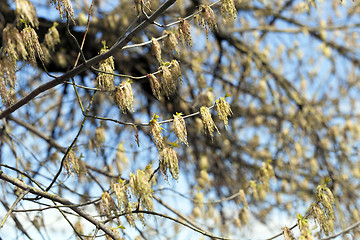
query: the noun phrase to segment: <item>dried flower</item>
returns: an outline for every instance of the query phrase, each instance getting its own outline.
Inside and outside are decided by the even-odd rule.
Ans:
[[[163,35],[168,35],[168,37],[163,40],[165,50],[171,51],[175,50],[179,55],[178,43],[178,40],[176,36],[173,31],[169,31],[165,30],[163,33]]]
[[[44,55],[42,49],[38,40],[38,37],[34,29],[30,27],[27,27],[23,29],[21,33],[27,51],[29,55],[29,60],[32,64],[36,65],[36,59],[35,52],[37,55],[40,59],[42,62],[44,59]]]
[[[163,99],[162,98],[162,90],[160,82],[157,77],[153,74],[148,74],[147,76],[150,82],[150,85],[154,96],[159,100]]]
[[[75,22],[74,17],[74,13],[71,2],[70,0],[50,0],[50,1],[55,7],[58,10],[62,20],[64,15],[66,11],[71,20]]]
[[[216,101],[217,110],[219,117],[220,120],[223,120],[226,128],[228,127],[228,117],[232,115],[232,112],[230,106],[226,100],[225,101],[225,97],[221,98],[220,98],[217,100]]]
[[[26,0],[16,0],[15,3],[16,3],[16,7],[15,14],[17,15],[17,19],[22,19],[24,20],[32,26],[37,28],[39,24],[37,15],[35,7],[34,7],[30,1]]]
[[[182,113],[175,113],[177,114],[173,115],[174,119],[173,124],[173,129],[175,133],[179,140],[188,146],[189,146],[187,139],[187,133],[185,121],[182,116]]]
[[[178,31],[178,37],[183,44],[185,44],[185,43],[189,46],[193,45],[192,44],[192,39],[190,29],[190,23],[186,20],[182,18],[180,18],[180,21]]]
[[[206,34],[207,38],[208,36],[209,28],[212,32],[217,31],[217,25],[214,13],[212,9],[208,6],[204,5],[200,5],[199,10],[200,13],[199,14],[195,16],[195,20],[198,25],[205,30]]]
[[[128,80],[122,83],[117,87],[115,89],[114,95],[115,101],[120,110],[122,110],[123,113],[126,113],[126,111],[133,111],[133,95],[131,85],[131,81],[129,78]]]
[[[200,108],[200,112],[203,122],[205,130],[206,129],[207,129],[211,137],[213,137],[213,133],[215,129],[219,134],[220,134],[218,129],[215,124],[211,116],[210,109],[204,106]]]
[[[60,38],[59,33],[56,27],[57,27],[58,23],[54,22],[53,26],[50,28],[49,29],[45,36],[44,42],[47,47],[52,51],[54,51],[55,47],[59,42],[60,44]]]
[[[166,174],[168,168],[173,178],[177,180],[178,178],[179,171],[178,166],[178,161],[176,153],[174,149],[174,147],[170,146],[168,147],[166,147],[161,151],[160,156],[161,159],[160,164],[160,169],[162,173],[166,176]]]
[[[114,74],[113,76],[115,66],[114,65],[114,59],[112,56],[104,60],[99,63],[99,69],[100,71],[97,77],[98,88],[102,89],[101,90],[110,92],[114,90]],[[102,43],[103,44],[103,48],[101,49],[100,54],[102,54],[108,51],[108,46],[107,48],[106,44],[104,40]]]
[[[237,18],[237,11],[235,7],[234,0],[222,0],[221,3],[221,12],[224,18],[224,19],[229,20],[233,20]]]
[[[161,65],[163,61],[162,62],[161,55],[161,48],[159,42],[154,38],[152,38],[152,52],[153,54]]]
[[[164,142],[163,138],[162,133],[163,128],[160,125],[157,120],[158,116],[157,114],[154,114],[153,119],[150,120],[150,129],[151,133],[153,136],[153,141],[154,141],[157,148],[160,153],[164,147]]]

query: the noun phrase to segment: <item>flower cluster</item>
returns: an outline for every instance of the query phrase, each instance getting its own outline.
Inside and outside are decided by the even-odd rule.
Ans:
[[[64,163],[63,163],[68,175],[72,175],[74,171],[77,175],[78,174],[80,173],[80,169],[79,160],[74,151],[72,150],[70,150],[67,154],[65,158]]]
[[[211,137],[213,137],[213,133],[215,129],[219,134],[220,134],[218,129],[215,124],[211,116],[210,109],[204,106],[203,105],[200,109],[200,112],[205,129],[207,129]]]
[[[116,198],[118,203],[118,207],[119,209],[125,211],[127,214],[125,216],[128,222],[131,226],[134,226],[134,222],[135,218],[133,214],[132,213],[132,205],[130,201],[129,202],[130,196],[128,186],[124,184],[121,182],[117,183],[115,183],[112,185],[112,189],[115,193]]]
[[[167,34],[168,36],[163,42],[165,50],[169,51],[173,51],[174,50],[179,54],[178,44],[178,40],[174,32],[172,31],[165,30],[163,33],[163,35],[165,35]]]
[[[298,224],[300,231],[301,236],[300,234],[299,240],[315,240],[315,238],[313,237],[309,228],[309,226],[308,222],[306,218],[299,214],[297,216],[298,220]]]
[[[313,204],[312,209],[313,209],[313,213],[316,220],[326,235],[334,231],[334,221],[335,220],[333,207],[335,203],[335,199],[330,189],[324,184],[318,186],[316,192],[316,199],[319,204]]]
[[[216,100],[216,104],[217,110],[219,117],[220,120],[223,120],[226,128],[228,127],[228,117],[232,115],[232,112],[229,103],[224,99],[227,97],[222,97],[224,98],[218,98],[220,99]]]
[[[116,206],[114,201],[111,196],[108,192],[103,192],[101,197],[100,206],[103,213],[104,214],[109,217],[109,215],[110,217],[112,212],[116,212]]]
[[[49,27],[48,33],[45,34],[45,37],[44,42],[47,47],[52,51],[54,51],[56,45],[60,42],[60,38],[59,33],[56,27],[57,27],[58,23],[54,22],[53,26],[50,29]]]
[[[179,171],[178,166],[178,161],[176,153],[174,149],[174,146],[168,146],[163,149],[160,154],[160,168],[161,172],[165,175],[164,176],[168,175],[166,173],[169,168],[169,170],[173,178],[177,180],[178,178]]]
[[[147,76],[150,82],[150,85],[154,96],[159,100],[163,99],[162,98],[162,91],[161,84],[158,78],[153,74],[148,74]]]
[[[18,19],[23,19],[26,23],[30,23],[31,26],[37,28],[39,24],[37,15],[35,7],[32,5],[30,1],[26,0],[17,0],[15,1],[16,7],[15,14],[16,14]]]
[[[178,31],[178,37],[183,44],[185,44],[185,43],[189,46],[193,45],[192,44],[192,39],[190,29],[190,23],[186,20],[182,18],[180,18],[180,21]]]
[[[31,64],[36,65],[36,53],[42,62],[44,60],[44,56],[43,51],[40,44],[38,40],[38,37],[34,29],[30,27],[25,27],[21,32],[25,47],[29,56],[28,59]]]
[[[70,0],[50,0],[50,1],[55,7],[58,10],[62,20],[64,15],[66,11],[71,20],[75,21],[74,18],[74,13],[71,2]]]
[[[157,60],[160,64],[162,63],[161,54],[161,48],[159,42],[154,38],[152,38],[152,52],[154,56],[155,56]]]
[[[105,128],[101,126],[101,127],[96,128],[95,133],[95,146],[98,148],[100,148],[104,143],[106,139],[105,130]]]
[[[116,103],[120,110],[124,113],[127,111],[133,111],[133,95],[131,85],[131,81],[129,78],[128,80],[122,83],[117,87],[115,88],[114,95],[114,99]]]
[[[131,191],[135,196],[135,197],[141,201],[141,206],[145,209],[152,211],[153,209],[153,204],[152,200],[153,196],[153,190],[151,184],[149,180],[149,174],[146,172],[138,169],[135,176],[135,174],[130,174],[129,186],[131,187]]]
[[[217,25],[214,13],[212,9],[208,6],[204,5],[200,5],[199,10],[200,13],[199,14],[195,16],[195,21],[199,26],[205,30],[206,34],[207,38],[208,36],[209,28],[212,32],[217,31]]]
[[[177,114],[173,115],[174,119],[173,124],[173,129],[175,133],[179,140],[188,146],[189,146],[187,139],[187,133],[185,121],[183,118],[181,113],[175,113]]]
[[[221,12],[224,18],[224,19],[229,20],[233,20],[237,18],[237,11],[235,7],[234,0],[222,0],[221,3]]]
[[[288,227],[284,227],[283,229],[282,227],[284,238],[284,240],[295,240],[295,238],[293,234],[289,228]]]
[[[114,59],[112,56],[104,60],[99,63],[99,68],[100,72],[97,77],[98,88],[102,89],[101,90],[110,92],[113,91],[114,87],[114,74],[113,76],[115,66],[114,65]],[[108,49],[104,41],[103,42],[103,47],[100,52],[100,54],[102,54],[109,50]]]
[[[150,130],[153,137],[153,141],[154,141],[157,148],[160,153],[164,147],[164,140],[162,135],[162,131],[163,129],[160,125],[157,120],[158,116],[157,114],[154,114],[153,119],[150,120]]]

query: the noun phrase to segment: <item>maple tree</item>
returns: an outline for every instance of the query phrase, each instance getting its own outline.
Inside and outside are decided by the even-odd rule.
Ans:
[[[25,239],[53,239],[60,233],[74,239],[106,238],[111,239],[179,239],[208,237],[215,239],[239,239],[263,225],[270,225],[279,213],[285,217],[275,226],[271,226],[266,239],[331,239],[337,236],[359,237],[360,216],[359,212],[360,162],[358,158],[359,130],[359,22],[360,5],[358,1],[232,0],[206,1],[189,0],[147,1],[84,1],[54,0],[43,2],[23,0],[0,1],[0,34],[1,155],[0,168],[1,190],[0,236],[7,238],[18,235]]]

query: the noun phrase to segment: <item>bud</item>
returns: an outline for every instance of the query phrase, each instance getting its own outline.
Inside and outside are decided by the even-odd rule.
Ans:
[[[159,42],[154,38],[152,38],[152,52],[153,54],[161,65],[163,61],[162,62],[161,55],[161,48]]]
[[[172,116],[174,116],[173,127],[173,129],[175,133],[179,140],[185,144],[185,145],[189,146],[188,142],[187,141],[187,132],[186,128],[185,121],[183,118],[181,113],[175,113],[177,114]]]
[[[215,129],[220,135],[220,133],[213,120],[211,116],[211,114],[209,108],[203,106],[203,107],[200,108],[200,112],[203,122],[205,130],[206,129],[207,129],[211,137],[213,137],[213,133]]]
[[[116,103],[120,110],[124,113],[126,113],[126,111],[134,111],[133,106],[133,95],[131,85],[131,81],[129,78],[128,80],[122,83],[117,87],[115,88],[114,97]]]
[[[154,96],[159,100],[163,99],[162,98],[162,90],[160,82],[156,76],[152,74],[148,74],[147,76],[150,82],[150,85]]]
[[[230,106],[226,100],[225,101],[225,97],[221,98],[220,97],[217,101],[216,99],[216,103],[218,115],[220,120],[223,120],[226,128],[228,127],[228,117],[232,115],[232,112]]]

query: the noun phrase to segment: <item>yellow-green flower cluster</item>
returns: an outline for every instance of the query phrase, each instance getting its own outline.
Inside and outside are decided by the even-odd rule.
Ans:
[[[153,209],[153,204],[152,200],[153,196],[153,191],[149,177],[150,177],[146,172],[141,170],[137,170],[136,175],[132,174],[130,174],[129,186],[131,187],[131,191],[135,196],[138,199],[140,199],[141,206],[145,209],[152,211]]]
[[[174,50],[179,54],[178,44],[178,40],[174,32],[173,31],[165,30],[163,33],[163,35],[165,35],[167,34],[168,36],[163,42],[165,49],[165,50],[169,51],[173,51]]]
[[[130,196],[128,186],[122,183],[115,183],[112,185],[112,189],[115,193],[116,199],[117,197],[118,207],[119,209],[126,212],[125,216],[128,222],[131,226],[132,226],[136,225],[134,223],[135,218],[132,212],[132,205],[130,201],[129,202]]]
[[[208,107],[202,106],[200,109],[200,113],[202,118],[205,129],[208,130],[209,133],[211,137],[213,137],[213,133],[215,130],[220,134],[218,129],[215,124],[211,116],[210,109]]]
[[[60,38],[59,33],[56,27],[57,27],[58,23],[54,22],[53,26],[50,28],[49,29],[45,36],[44,42],[47,47],[52,51],[54,51],[56,45],[60,42]]]
[[[190,23],[186,20],[182,18],[180,18],[180,21],[178,31],[178,37],[183,44],[185,44],[185,43],[189,46],[193,45],[192,44],[192,39],[190,29]]]
[[[327,235],[332,232],[333,232],[334,228],[334,220],[335,220],[333,207],[335,203],[335,199],[330,189],[324,184],[323,185],[319,185],[317,188],[316,195],[316,199],[319,204],[314,204],[313,207],[313,213],[316,220],[319,224],[321,228],[324,232]]]
[[[72,175],[74,171],[77,174],[79,174],[80,170],[79,160],[74,151],[72,150],[70,150],[67,154],[65,158],[64,163],[63,163],[68,175]]]
[[[123,113],[126,113],[126,111],[133,111],[133,95],[131,85],[131,81],[129,78],[128,80],[122,83],[117,87],[115,88],[114,97],[116,103],[120,110],[122,110]]]
[[[237,11],[235,7],[234,0],[222,0],[221,3],[221,12],[225,20],[233,20],[237,18]]]
[[[55,7],[58,10],[62,20],[64,15],[66,11],[67,13],[70,18],[70,19],[74,21],[74,13],[71,2],[70,0],[50,0],[50,1]]]
[[[109,217],[109,215],[110,217],[112,212],[116,212],[116,206],[114,201],[108,192],[103,192],[103,193],[101,197],[100,206],[103,213],[104,214]]]
[[[148,74],[147,76],[150,82],[150,85],[154,96],[159,100],[163,99],[162,98],[162,91],[161,84],[158,78],[153,74]]]
[[[98,88],[102,89],[101,90],[110,92],[114,90],[114,74],[113,76],[115,66],[114,65],[114,59],[112,56],[104,60],[99,63],[99,69],[100,71],[97,77]],[[109,50],[108,49],[104,41],[103,43],[103,47],[100,52],[100,54],[102,54]]]
[[[39,24],[37,15],[35,7],[32,5],[30,1],[26,0],[16,0],[15,2],[16,6],[15,13],[16,14],[18,19],[22,19],[23,20],[27,23],[30,23],[31,26],[37,28]]]
[[[179,171],[178,166],[178,161],[176,153],[173,146],[168,146],[163,149],[160,154],[161,161],[160,162],[160,169],[162,173],[166,176],[167,169],[169,169],[170,172],[173,178],[177,180],[178,178]]]
[[[43,51],[40,44],[38,40],[38,37],[34,29],[30,27],[25,27],[21,32],[24,43],[29,57],[28,58],[29,62],[34,65],[36,65],[36,54],[40,59],[42,61],[44,61],[44,56]]]
[[[154,38],[152,38],[152,52],[153,54],[161,65],[162,62],[161,55],[161,48],[159,42]]]
[[[298,214],[297,216],[298,220],[298,225],[300,230],[301,236],[300,234],[299,240],[315,240],[315,239],[312,235],[310,230],[309,227],[307,219],[302,216],[303,215]]]
[[[217,25],[214,13],[212,9],[208,6],[204,5],[200,5],[199,10],[200,13],[199,14],[195,16],[195,21],[199,26],[205,30],[206,34],[207,38],[208,36],[209,28],[212,32],[217,31]]]
[[[155,114],[153,118],[152,120],[151,118],[149,125],[150,123],[150,130],[153,137],[153,140],[159,152],[161,152],[164,147],[164,140],[162,135],[162,131],[163,129],[160,125],[157,120],[158,116]]]
[[[187,133],[185,121],[183,118],[181,113],[176,113],[174,116],[173,114],[174,118],[173,125],[173,129],[175,133],[179,140],[188,146],[189,146],[187,139]]]
[[[232,112],[230,106],[226,100],[225,101],[225,97],[221,98],[220,97],[217,101],[216,99],[216,104],[218,115],[220,120],[224,121],[225,126],[227,129],[228,125],[228,117],[232,115]]]

